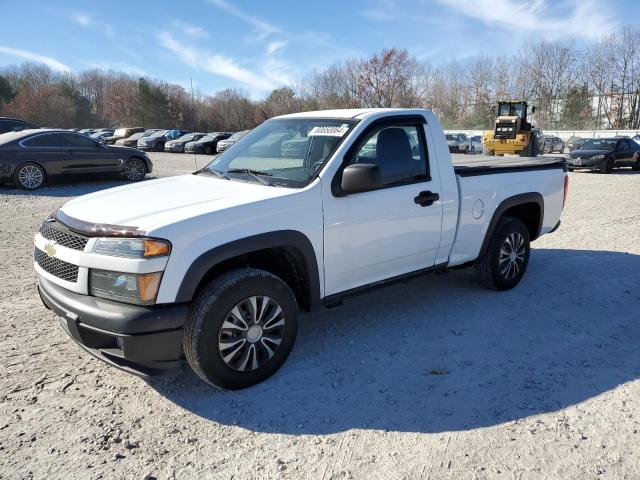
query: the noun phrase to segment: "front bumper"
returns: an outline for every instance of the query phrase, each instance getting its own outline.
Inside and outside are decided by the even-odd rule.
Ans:
[[[581,159],[568,157],[567,160],[567,167],[570,169],[580,169],[582,168],[587,169],[600,168],[602,164],[606,159],[599,159],[595,160],[591,158],[583,158]]]
[[[180,153],[184,151],[184,146],[182,145],[166,145],[165,143],[164,149],[167,153],[168,152]]]
[[[61,325],[68,335],[90,354],[122,370],[142,376],[158,375],[174,369],[181,365],[183,328],[189,307],[185,304],[172,304],[165,306],[144,307],[124,304],[72,292],[40,277],[38,287],[39,294],[45,306],[59,316]]]

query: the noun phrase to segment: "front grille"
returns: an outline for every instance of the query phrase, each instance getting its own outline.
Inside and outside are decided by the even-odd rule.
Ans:
[[[44,222],[40,228],[39,233],[48,240],[51,240],[65,247],[82,251],[90,238],[71,232],[57,222],[53,221],[51,222]]]
[[[78,272],[78,266],[69,263],[54,257],[50,257],[46,253],[35,247],[34,254],[34,260],[43,270],[63,280],[70,282],[77,282]]]

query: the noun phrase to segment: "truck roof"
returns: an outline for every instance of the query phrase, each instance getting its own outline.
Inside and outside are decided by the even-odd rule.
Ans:
[[[424,109],[414,108],[361,108],[357,109],[342,109],[326,110],[302,112],[284,115],[275,118],[310,118],[355,119],[363,119],[371,115],[382,113],[405,114],[422,114],[429,111]]]

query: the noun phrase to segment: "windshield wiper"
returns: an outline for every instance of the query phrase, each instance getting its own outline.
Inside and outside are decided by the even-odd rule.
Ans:
[[[250,175],[255,179],[264,185],[269,186],[275,186],[274,184],[261,177],[268,176],[272,176],[272,174],[267,172],[245,168],[236,168],[234,169],[230,169],[225,172],[228,173],[244,173]]]
[[[228,177],[223,173],[217,170],[213,169],[209,169],[205,167],[193,173],[198,174],[202,173],[207,174],[211,174],[219,178],[223,178],[227,180],[231,179]]]

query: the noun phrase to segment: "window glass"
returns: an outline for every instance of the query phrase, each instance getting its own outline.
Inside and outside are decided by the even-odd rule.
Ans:
[[[51,148],[55,148],[59,147],[57,142],[53,135],[49,134],[42,134],[31,137],[21,142],[23,146],[34,148],[38,147],[40,148],[47,147]]]
[[[400,126],[385,126],[371,132],[363,141],[362,145],[353,157],[349,160],[348,164],[363,163],[373,163],[379,166],[384,186],[405,182],[413,181],[426,178],[428,176],[426,151],[419,130],[423,126],[407,125]]]
[[[96,142],[86,137],[81,135],[69,134],[59,134],[55,136],[57,136],[60,143],[62,147],[69,148],[96,148]]]
[[[631,149],[629,149],[629,145],[626,140],[620,141],[618,150],[622,152],[627,152]]]
[[[269,182],[276,185],[299,187],[307,184],[331,156],[341,141],[349,132],[353,122],[348,120],[339,120],[304,118],[292,118],[288,119],[274,119],[266,121],[217,157],[206,169],[224,173],[233,180],[238,179],[255,182],[254,174],[261,175],[263,180],[267,176]]]

